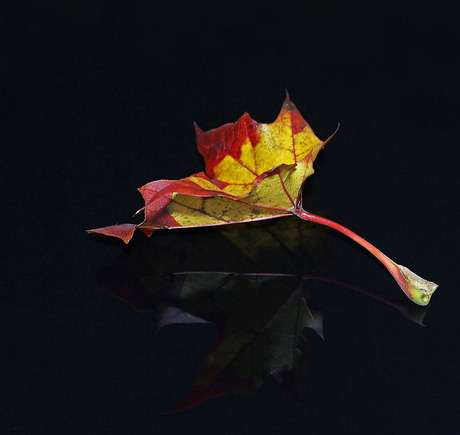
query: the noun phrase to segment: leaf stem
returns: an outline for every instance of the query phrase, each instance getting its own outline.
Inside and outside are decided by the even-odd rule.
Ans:
[[[378,259],[387,269],[394,278],[408,298],[418,305],[427,305],[432,295],[438,286],[437,284],[426,280],[417,275],[404,266],[398,265],[373,245],[363,238],[347,228],[329,219],[307,212],[300,207],[296,207],[293,211],[294,214],[302,219],[330,227],[340,232],[355,241]]]

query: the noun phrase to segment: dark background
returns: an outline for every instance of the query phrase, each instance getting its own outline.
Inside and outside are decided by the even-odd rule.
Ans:
[[[448,1],[404,5],[316,4],[286,0],[275,5],[245,1],[203,2],[41,2],[3,2],[0,8],[0,92],[2,156],[4,234],[1,318],[1,427],[7,433],[258,433],[339,433],[360,431],[379,433],[459,433],[457,391],[459,383],[458,284],[458,141],[460,12]],[[155,335],[155,315],[137,313],[124,304],[94,289],[94,272],[127,250],[120,243],[86,235],[84,229],[132,221],[132,213],[143,204],[136,188],[153,179],[180,178],[203,169],[201,158],[195,150],[193,120],[206,130],[235,120],[246,110],[259,122],[273,122],[281,106],[285,87],[318,136],[324,139],[341,123],[340,131],[315,162],[316,174],[307,182],[306,200],[329,217],[357,231],[398,262],[440,285],[426,316],[426,328],[415,325],[391,309],[372,300],[318,283],[316,290],[323,298],[325,341],[312,341],[310,366],[299,407],[287,402],[273,380],[269,379],[255,396],[237,395],[220,398],[174,416],[158,414],[185,394],[216,334],[210,325],[172,326]],[[400,290],[384,270],[360,248],[331,233],[330,239],[343,259],[334,276],[397,298]]]

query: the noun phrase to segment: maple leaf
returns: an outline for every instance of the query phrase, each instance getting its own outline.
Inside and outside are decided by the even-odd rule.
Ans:
[[[299,205],[302,186],[306,178],[313,173],[313,161],[325,143],[316,137],[308,124],[301,116],[291,101],[287,98],[278,117],[273,124],[265,124],[257,123],[246,113],[236,122],[205,132],[196,127],[198,149],[205,159],[207,173],[201,172],[179,180],[160,180],[148,183],[139,189],[145,202],[144,210],[146,219],[139,225],[125,224],[96,229],[91,231],[122,238],[127,244],[137,227],[150,236],[155,229],[211,226],[259,220],[291,215],[292,211]]]
[[[420,277],[404,266],[398,265],[367,241],[350,230],[335,222],[308,212],[302,208],[302,188],[306,178],[313,174],[313,163],[320,151],[333,135],[324,142],[318,138],[287,95],[279,115],[273,123],[267,124],[256,122],[245,112],[238,121],[204,132],[196,126],[197,146],[206,163],[206,172],[201,172],[179,180],[161,180],[150,182],[139,189],[145,202],[144,211],[145,217],[143,223],[117,225],[94,229],[88,232],[120,237],[126,244],[130,241],[137,227],[149,236],[157,229],[166,229],[222,225],[282,217],[292,215],[336,229],[360,244],[382,262],[409,298],[418,305],[427,305],[438,285]]]

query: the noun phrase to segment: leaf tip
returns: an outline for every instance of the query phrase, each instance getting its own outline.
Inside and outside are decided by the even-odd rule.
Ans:
[[[288,91],[285,88],[285,99],[282,106],[282,111],[283,109],[290,112],[294,112],[297,111],[297,108],[290,98]]]
[[[87,233],[94,234],[101,234],[116,237],[122,239],[127,245],[132,238],[137,225],[131,224],[122,224],[120,225],[108,226],[95,229],[86,230]]]
[[[203,134],[203,130],[199,127],[195,121],[194,120],[193,124],[195,131],[195,132],[197,136]]]
[[[285,102],[291,102],[289,94],[287,88],[285,88]]]

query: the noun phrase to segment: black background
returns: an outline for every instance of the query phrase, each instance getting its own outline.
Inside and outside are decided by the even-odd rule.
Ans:
[[[458,285],[458,141],[460,13],[451,2],[390,6],[298,2],[288,0],[275,4],[239,1],[203,2],[88,2],[2,3],[0,34],[1,136],[7,150],[2,152],[4,250],[1,313],[1,427],[8,433],[258,433],[339,433],[360,431],[379,433],[454,433],[460,431],[457,394],[459,382]],[[154,314],[140,314],[94,288],[94,272],[127,250],[120,243],[86,235],[85,229],[132,221],[132,213],[143,204],[135,188],[157,178],[179,179],[204,168],[194,145],[193,120],[206,130],[235,120],[246,110],[259,122],[273,122],[282,104],[285,88],[319,137],[326,138],[341,123],[340,131],[315,162],[316,171],[304,193],[308,203],[367,238],[398,262],[440,285],[426,316],[426,329],[415,325],[387,307],[365,298],[318,284],[317,294],[323,294],[326,341],[313,340],[309,370],[299,407],[287,402],[273,380],[268,380],[255,396],[236,395],[220,398],[174,416],[158,414],[185,394],[216,334],[209,325],[172,326],[155,335]],[[334,275],[397,298],[399,289],[385,271],[360,248],[331,233],[330,238],[344,259]]]

